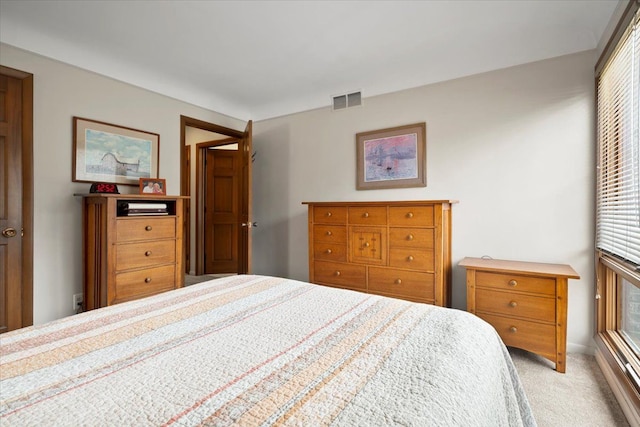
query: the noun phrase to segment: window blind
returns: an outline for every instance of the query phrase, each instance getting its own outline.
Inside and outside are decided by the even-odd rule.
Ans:
[[[598,114],[597,129],[598,151],[596,228],[596,248],[612,254],[640,267],[640,144],[639,140],[640,110],[639,96],[640,86],[640,31],[638,19],[640,15],[636,14],[634,23],[620,41],[616,50],[603,69],[597,81],[597,104]]]

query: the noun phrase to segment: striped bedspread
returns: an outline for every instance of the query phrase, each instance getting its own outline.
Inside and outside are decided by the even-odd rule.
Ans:
[[[115,426],[174,425],[257,426],[280,425],[311,426],[529,426],[536,425],[511,360],[495,331],[480,319],[461,311],[330,288],[279,278],[260,276],[237,276],[211,281],[140,300],[88,312],[0,336],[0,426]]]

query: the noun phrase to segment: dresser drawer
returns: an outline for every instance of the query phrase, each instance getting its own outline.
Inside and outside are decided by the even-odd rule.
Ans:
[[[313,281],[319,283],[337,284],[352,289],[366,290],[366,267],[358,265],[346,264],[318,261],[314,261],[314,276]]]
[[[435,299],[435,293],[434,289],[435,279],[434,274],[430,273],[424,273],[402,270],[398,270],[387,268],[369,267],[368,288],[369,292],[395,296],[417,298],[433,302]]]
[[[478,316],[489,323],[495,328],[505,344],[506,345],[525,349],[547,357],[556,357],[556,333],[555,326],[522,320],[507,318],[478,312]]]
[[[434,226],[434,206],[408,206],[406,207],[389,207],[389,224],[392,226]]]
[[[387,225],[387,207],[349,207],[348,213],[349,215],[349,223],[359,225]]]
[[[116,269],[119,271],[135,268],[139,268],[169,263],[175,263],[176,245],[175,240],[160,240],[144,242],[116,245]]]
[[[434,250],[434,229],[408,228],[389,228],[389,243],[390,247],[403,247],[412,248],[429,249]]]
[[[389,258],[389,266],[397,268],[415,269],[417,270],[434,271],[435,261],[433,251],[427,251],[408,248],[391,248]]]
[[[556,288],[556,279],[540,277],[533,277],[514,274],[502,273],[495,273],[480,271],[476,271],[476,287],[488,287],[498,289],[523,292],[529,292],[544,295],[555,296]]]
[[[340,206],[315,206],[313,209],[313,220],[315,223],[332,224],[346,224],[347,218],[347,208]]]
[[[176,288],[175,279],[175,265],[165,266],[116,274],[115,285],[115,300],[112,302],[121,302],[166,291]]]
[[[510,316],[525,317],[530,319],[543,321],[551,323],[555,323],[555,299],[547,297],[540,297],[523,294],[505,292],[486,289],[476,290],[476,312],[488,312]]]
[[[159,239],[174,238],[176,234],[175,218],[171,217],[164,218],[152,217],[129,219],[131,218],[118,219],[116,222],[116,238],[117,242],[123,242],[140,240]]]
[[[342,244],[346,244],[347,240],[346,236],[347,236],[346,226],[332,225],[315,225],[313,231],[313,237],[315,242],[326,242]]]
[[[321,260],[336,261],[347,262],[347,248],[345,244],[341,245],[339,244],[325,243],[322,242],[318,243],[314,243],[314,259]]]

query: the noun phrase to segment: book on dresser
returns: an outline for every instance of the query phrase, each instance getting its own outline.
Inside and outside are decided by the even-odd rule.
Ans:
[[[139,298],[182,287],[184,283],[183,238],[183,196],[150,196],[133,194],[93,194],[75,194],[83,198],[83,230],[84,310],[89,310]]]
[[[309,281],[318,284],[343,288],[443,306],[451,306],[451,206],[456,201],[446,200],[430,201],[376,202],[304,202],[308,207],[309,243]]]

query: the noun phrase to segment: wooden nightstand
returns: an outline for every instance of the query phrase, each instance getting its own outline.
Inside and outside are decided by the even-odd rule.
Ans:
[[[467,310],[493,325],[506,345],[521,348],[543,356],[556,364],[556,371],[564,373],[566,369],[566,332],[568,285],[568,279],[579,279],[579,275],[568,265],[498,260],[466,257],[458,264],[467,269]]]

